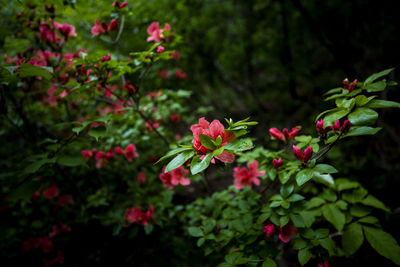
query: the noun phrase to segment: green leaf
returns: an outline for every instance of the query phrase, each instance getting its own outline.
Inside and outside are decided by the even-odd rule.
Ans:
[[[364,217],[358,220],[358,222],[363,223],[371,224],[375,225],[379,225],[379,221],[376,217],[370,216],[366,216],[368,217]]]
[[[353,254],[359,249],[362,244],[364,240],[364,237],[361,225],[360,225],[356,223],[352,223],[344,230],[342,238],[342,245],[345,252],[347,256],[349,256]]]
[[[311,179],[312,179],[314,171],[313,169],[304,169],[297,173],[296,177],[296,181],[299,187],[305,183]]]
[[[199,137],[202,145],[207,148],[213,150],[217,147],[214,144],[214,139],[211,137],[207,135],[201,134],[199,134]]]
[[[384,230],[369,227],[363,226],[364,232],[367,240],[370,244],[378,253],[387,258],[393,261],[395,264],[400,265],[400,248],[398,244],[394,238],[390,234],[383,231]]]
[[[181,153],[171,160],[166,167],[164,171],[164,173],[166,173],[181,166],[182,165],[189,159],[195,155],[195,152],[192,150],[188,151],[185,151]]]
[[[342,199],[346,201],[355,204],[353,203],[357,203],[363,200],[368,193],[369,192],[365,189],[363,188],[359,188],[349,192],[351,191],[347,191],[343,193],[342,194]]]
[[[357,182],[353,182],[346,179],[336,179],[335,184],[336,182],[337,189],[340,191],[356,188],[357,188],[361,185]]]
[[[30,164],[25,168],[24,173],[28,174],[30,173],[34,173],[38,171],[43,165],[50,163],[55,163],[56,161],[56,159],[54,158],[49,158],[51,159],[46,158],[38,161],[36,161]]]
[[[400,103],[392,101],[382,100],[373,100],[367,104],[366,107],[373,108],[400,108]]]
[[[188,230],[189,234],[194,237],[200,237],[204,235],[202,230],[198,227],[189,227]]]
[[[354,127],[352,126],[347,134],[345,135],[346,137],[351,136],[369,135],[374,135],[383,128],[379,127],[368,127],[370,126]]]
[[[334,241],[330,238],[324,238],[319,240],[321,246],[327,250],[330,256],[333,256],[335,254],[335,250],[336,246]]]
[[[364,83],[364,84],[368,84],[371,83],[376,80],[388,74],[395,69],[393,68],[389,68],[391,69],[387,69],[382,71],[378,73],[373,74],[366,79]]]
[[[315,197],[313,198],[309,201],[309,205],[308,205],[307,209],[310,209],[318,207],[327,202],[323,199],[319,197]]]
[[[342,87],[338,87],[338,88],[331,89],[328,91],[323,94],[326,95],[340,92],[344,90]]]
[[[29,199],[35,192],[39,190],[41,183],[38,181],[28,181],[23,183],[10,192],[7,196],[7,200],[10,201],[15,201],[23,199]]]
[[[363,107],[358,107],[360,108],[357,108],[351,113],[348,116],[349,121],[354,125],[366,125],[375,123],[375,122],[378,117],[378,113],[375,111],[371,109]]]
[[[292,184],[284,184],[286,185],[282,185],[280,189],[280,193],[283,198],[287,198],[293,191],[294,189],[294,185]]]
[[[88,134],[96,139],[97,142],[98,140],[98,138],[104,136],[106,132],[106,127],[102,126],[100,126],[93,128],[89,129]]]
[[[317,165],[312,169],[316,172],[323,173],[335,173],[339,172],[332,166],[327,164],[319,164]]]
[[[287,200],[287,201],[292,202],[296,202],[304,199],[304,197],[298,194],[294,194],[290,196]]]
[[[324,117],[324,125],[329,126],[329,125],[333,125],[336,121],[346,116],[349,112],[349,111],[345,109],[341,109],[341,110],[331,113]]]
[[[193,176],[194,175],[201,172],[206,169],[209,165],[213,157],[213,153],[211,152],[207,154],[206,155],[201,161],[199,156],[193,158],[193,159],[190,165],[190,169]]]
[[[370,84],[365,85],[364,88],[365,90],[366,88],[367,92],[376,92],[383,91],[386,87],[386,82],[383,80]]]
[[[234,253],[226,255],[225,258],[226,262],[227,262],[233,265],[237,265],[244,264],[248,262],[248,260],[247,258],[243,258],[243,253],[239,252],[234,252]]]
[[[18,72],[21,77],[26,77],[39,76],[45,78],[46,80],[50,80],[52,77],[52,75],[47,71],[51,70],[52,73],[52,68],[46,67],[48,68],[38,66],[34,66],[30,64],[21,64],[18,68]]]
[[[222,154],[225,149],[224,145],[223,147],[221,147],[213,151],[213,155],[216,156],[220,156],[218,155]]]
[[[300,250],[299,249],[298,255],[298,259],[301,265],[303,266],[305,264],[311,259],[312,255],[308,249],[309,248],[305,248]]]
[[[363,106],[368,103],[371,99],[366,97],[367,96],[362,95],[358,95],[355,99],[356,102],[356,106],[359,107]]]
[[[86,162],[84,157],[81,155],[76,155],[74,156],[62,156],[57,159],[57,163],[64,166],[73,167],[83,165],[85,165]]]
[[[205,221],[204,226],[204,233],[206,233],[206,234],[212,231],[216,224],[216,220],[212,219],[209,219]]]
[[[267,258],[263,263],[261,267],[274,267],[278,266],[276,265],[275,261],[271,260],[273,259]]]
[[[215,143],[215,144],[218,148],[222,143],[222,137],[221,136],[217,136]]]
[[[290,214],[290,218],[294,225],[299,228],[300,226],[300,228],[305,227],[305,224],[303,219],[301,215],[295,214]]]
[[[184,151],[190,150],[194,150],[193,149],[191,146],[190,148],[184,147],[180,147],[182,148],[177,148],[170,151],[156,162],[155,164],[159,164],[158,163],[173,156]]]
[[[379,200],[373,196],[372,195],[368,195],[366,198],[361,201],[362,204],[373,207],[384,210],[384,211],[389,212],[391,211]]]
[[[252,141],[249,139],[238,139],[224,146],[225,148],[225,150],[229,150],[231,151],[238,152],[248,150],[253,148],[254,147]]]
[[[205,240],[204,238],[201,238],[197,240],[197,246],[200,247],[204,244]]]
[[[345,216],[335,204],[331,203],[332,204],[327,204],[322,207],[322,213],[326,220],[332,224],[338,231],[341,231],[343,229],[345,222]]]

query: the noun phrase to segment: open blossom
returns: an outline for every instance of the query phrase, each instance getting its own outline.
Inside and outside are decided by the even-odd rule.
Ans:
[[[297,126],[293,128],[291,128],[293,129],[289,132],[287,128],[284,128],[281,133],[277,128],[270,128],[269,131],[270,134],[273,138],[286,142],[294,138],[298,133],[301,129],[301,126]]]
[[[251,186],[253,182],[256,186],[260,185],[260,180],[257,178],[264,175],[266,171],[258,171],[258,162],[259,161],[255,160],[252,162],[247,164],[249,169],[245,168],[240,168],[238,167],[234,168],[234,179],[235,177],[234,185],[237,189],[241,189],[245,186]]]
[[[184,186],[186,186],[190,184],[190,180],[187,176],[189,172],[190,171],[186,169],[182,166],[181,166],[166,173],[164,173],[165,168],[165,165],[162,172],[159,176],[165,187],[169,188],[167,189],[169,190],[180,184]]]
[[[167,23],[166,22],[163,29],[159,28],[160,25],[159,22],[154,22],[147,28],[147,32],[150,36],[147,38],[147,42],[156,41],[154,42],[159,42],[165,37],[163,34],[163,32],[171,30],[170,25]]]
[[[297,235],[298,231],[296,227],[294,226],[292,222],[287,223],[284,227],[280,227],[280,231],[279,238],[282,242],[287,243],[290,241],[290,237],[295,236]]]
[[[282,165],[282,158],[278,158],[280,159],[273,159],[273,166],[277,171]]]
[[[191,126],[191,130],[193,134],[193,146],[196,150],[199,155],[204,155],[213,150],[207,148],[202,145],[200,139],[199,135],[202,134],[210,136],[212,139],[216,140],[219,135],[222,140],[221,147],[235,140],[235,135],[230,131],[225,130],[224,126],[217,120],[215,120],[210,123],[203,117],[199,119],[199,124],[195,124]],[[235,158],[234,154],[226,151],[222,151],[224,152],[218,156],[214,157],[225,163],[232,163]]]
[[[359,80],[355,79],[352,83],[349,83],[349,81],[346,77],[343,81],[343,88],[349,91],[350,92],[352,92],[355,88],[357,84],[357,81]]]
[[[129,144],[125,149],[125,156],[130,163],[133,159],[134,158],[138,157],[139,154],[136,151],[136,146],[133,144]]]
[[[95,19],[95,24],[91,29],[92,37],[94,37],[98,35],[106,32],[107,31],[107,27],[108,25],[104,22],[100,24],[98,20],[99,19]]]
[[[143,213],[140,206],[128,208],[123,216],[124,217],[131,223],[136,223],[144,225],[147,225],[150,220],[154,220],[153,215],[154,211],[154,207],[151,205],[149,205],[148,211],[144,212]]]
[[[304,153],[302,153],[300,149],[297,146],[293,145],[293,152],[295,156],[298,160],[303,161],[305,163],[307,163],[311,158],[313,153],[312,146],[310,146],[304,150]]]
[[[76,37],[77,35],[75,31],[75,27],[66,23],[62,24],[59,23],[54,21],[53,26],[58,29],[62,35],[66,38],[69,36],[71,36]]]
[[[265,226],[263,232],[267,234],[265,235],[269,238],[273,236],[275,232],[275,228],[273,224],[269,224]]]

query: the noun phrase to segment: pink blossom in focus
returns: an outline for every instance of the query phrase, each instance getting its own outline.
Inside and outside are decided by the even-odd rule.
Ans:
[[[155,41],[156,42],[160,42],[164,37],[163,32],[168,31],[171,29],[169,24],[167,23],[165,23],[165,25],[163,29],[159,28],[160,25],[159,22],[154,22],[147,28],[147,32],[150,36],[147,38],[147,42]]]
[[[257,178],[264,175],[266,171],[258,171],[258,162],[259,161],[255,160],[254,161],[247,164],[249,169],[245,168],[246,167],[240,168],[238,167],[234,168],[234,179],[235,177],[234,185],[237,189],[241,189],[245,186],[250,186],[251,188],[252,183],[256,185],[256,186],[260,185],[260,180]]]
[[[166,167],[164,166],[162,173],[160,174],[160,178],[164,185],[169,190],[173,188],[179,184],[185,186],[190,184],[190,179],[187,178],[189,171],[182,166],[181,166],[166,173],[164,173],[164,171]]]

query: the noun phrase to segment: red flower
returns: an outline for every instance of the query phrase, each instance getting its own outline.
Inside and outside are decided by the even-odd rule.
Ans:
[[[338,119],[331,128],[332,128],[335,133],[339,132],[339,131],[343,133],[347,133],[351,126],[351,123],[347,120],[344,121],[342,125],[343,126],[340,126],[340,122]]]
[[[318,267],[329,267],[329,263],[325,261],[322,263],[318,263]]]
[[[60,32],[65,38],[66,39],[70,36],[76,37],[77,35],[75,31],[75,27],[66,23],[62,24],[59,23],[54,21],[53,23],[54,27],[58,29]]]
[[[146,173],[142,171],[138,173],[137,178],[139,181],[142,186],[146,181]]]
[[[99,61],[102,62],[103,62],[111,60],[111,56],[109,53],[108,55],[101,57],[103,58]]]
[[[158,46],[156,51],[158,52],[156,53],[161,53],[165,51],[165,48],[162,46]]]
[[[57,204],[62,207],[63,207],[69,204],[74,204],[74,200],[72,195],[68,194],[68,195],[59,196],[57,200]]]
[[[58,196],[59,194],[59,190],[57,186],[55,185],[57,184],[54,184],[52,185],[43,191],[42,195],[49,199],[50,200]]]
[[[181,69],[177,69],[176,71],[175,69],[175,74],[176,78],[181,79],[185,79],[187,78],[187,74],[182,71]]]
[[[223,125],[217,120],[215,120],[210,123],[203,117],[199,119],[199,124],[192,125],[190,128],[193,134],[193,146],[197,151],[198,154],[203,155],[207,154],[207,153],[212,151],[202,145],[200,139],[199,135],[202,134],[210,136],[212,139],[216,140],[219,135],[222,139],[221,147],[235,140],[235,136],[232,132],[225,130]],[[223,153],[214,157],[225,163],[232,163],[235,158],[234,154],[229,152],[225,151]]]
[[[108,27],[108,31],[112,31],[117,29],[119,24],[118,25],[118,21],[116,19],[112,19],[109,26]]]
[[[122,148],[118,147],[114,147],[116,148],[114,149],[117,155],[124,155],[125,153],[125,152]]]
[[[286,142],[294,138],[298,133],[301,129],[301,126],[297,126],[291,130],[289,134],[289,132],[287,128],[284,128],[281,133],[277,128],[270,128],[269,131],[270,134],[273,138]]]
[[[269,238],[273,236],[275,232],[275,228],[273,224],[269,224],[265,226],[263,231],[265,231],[263,232],[267,234],[265,235]]]
[[[157,72],[157,76],[162,79],[168,79],[168,71],[164,69],[165,70],[159,70],[161,71]]]
[[[171,58],[175,60],[179,60],[180,58],[180,53],[177,51],[174,52],[170,54]]]
[[[258,162],[259,161],[255,160],[252,162],[247,164],[249,168],[249,170],[246,168],[240,168],[238,167],[234,168],[234,179],[235,177],[234,185],[237,189],[241,189],[245,186],[251,186],[253,182],[256,186],[260,185],[260,180],[256,177],[260,177],[265,174],[265,171],[258,171]]]
[[[138,157],[138,153],[136,151],[136,146],[133,144],[129,144],[125,149],[125,156],[130,163],[133,159],[134,158]]]
[[[297,146],[293,145],[293,152],[295,156],[298,160],[303,161],[305,163],[306,163],[311,159],[313,152],[312,147],[310,146],[304,150],[304,155],[301,151]]]
[[[277,159],[273,159],[273,166],[277,171],[280,167],[281,165],[282,167],[282,160],[280,157],[277,161]]]
[[[318,133],[322,136],[323,136],[333,128],[329,126],[324,128],[324,126],[323,119],[319,119],[321,120],[317,121],[316,125],[316,129]]]
[[[99,19],[95,19],[95,24],[91,29],[92,37],[94,37],[98,35],[106,32],[107,30],[107,25],[104,21],[101,25],[98,20]]]
[[[352,92],[355,88],[357,84],[355,83],[357,83],[357,79],[356,79],[350,84],[349,85],[349,81],[346,77],[343,81],[343,88],[349,91],[350,92]]]
[[[92,151],[88,150],[83,150],[82,152],[81,150],[81,154],[85,157],[86,162],[88,162],[90,158],[91,158],[93,154]]]
[[[128,208],[123,216],[124,217],[131,223],[136,223],[144,225],[147,225],[150,220],[154,220],[153,215],[154,211],[154,207],[151,205],[150,204],[147,212],[142,212],[140,206]]]
[[[279,238],[282,242],[287,243],[290,241],[290,237],[292,236],[296,236],[298,232],[297,228],[292,224],[292,222],[287,223],[284,227],[280,227],[280,231]]]
[[[163,32],[168,31],[171,29],[169,24],[167,23],[165,23],[164,29],[160,29],[159,26],[159,22],[154,22],[148,27],[147,32],[150,36],[147,38],[147,42],[153,41],[158,42],[160,42],[164,37]]]
[[[47,22],[42,22],[41,26],[40,27],[40,38],[45,41],[52,42],[56,42],[60,41],[60,38],[53,29],[50,28],[49,24],[45,23]]]
[[[182,166],[181,166],[166,173],[164,173],[165,168],[165,165],[162,172],[159,176],[165,187],[169,188],[167,189],[169,190],[180,184],[184,186],[186,186],[190,184],[190,179],[187,178],[187,174],[190,172]]]
[[[114,1],[112,5],[114,7],[121,9],[127,6],[128,3],[126,1],[120,4],[119,1]]]

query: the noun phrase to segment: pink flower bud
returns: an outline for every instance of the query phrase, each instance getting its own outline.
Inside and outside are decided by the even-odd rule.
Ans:
[[[265,235],[269,238],[273,236],[275,232],[275,228],[273,224],[269,224],[265,226],[263,232],[267,234]]]
[[[165,48],[162,46],[158,46],[157,49],[157,53],[161,53],[164,52]]]
[[[344,134],[348,132],[351,126],[351,122],[350,124],[349,120],[345,120],[343,124],[340,129]]]
[[[115,147],[115,149],[114,149],[116,154],[119,155],[124,155],[125,154],[124,150],[120,147]]]
[[[279,160],[275,159],[273,159],[273,166],[277,171],[280,167],[281,165],[282,167],[282,158],[277,159]]]
[[[99,61],[102,62],[103,62],[111,60],[111,56],[109,53],[108,55],[101,57],[103,58]]]
[[[272,137],[278,140],[283,140],[281,141],[285,140],[285,138],[284,134],[277,129],[278,128],[271,128],[270,127],[269,132],[271,136]]]
[[[115,19],[113,19],[110,23],[109,27],[108,25],[108,30],[111,31],[116,30],[118,27],[118,21]]]
[[[295,156],[298,160],[302,161],[304,160],[304,156],[300,149],[297,146],[293,145],[293,152]]]
[[[304,163],[306,163],[311,159],[313,152],[312,147],[310,146],[304,150],[304,160],[303,158]]]
[[[325,134],[323,123],[323,119],[319,119],[321,120],[317,121],[316,125],[316,129],[319,134],[321,135]]]

